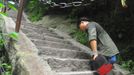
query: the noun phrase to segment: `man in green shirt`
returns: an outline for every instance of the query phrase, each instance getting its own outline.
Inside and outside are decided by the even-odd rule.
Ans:
[[[92,51],[92,59],[95,60],[97,60],[95,59],[99,56],[97,55],[100,54],[106,57],[109,63],[110,63],[114,64],[116,61],[116,54],[120,53],[119,52],[116,46],[108,34],[98,23],[94,22],[89,22],[88,18],[84,17],[82,17],[78,23],[78,28],[81,28],[79,29],[86,32],[87,30],[88,35],[89,47]]]

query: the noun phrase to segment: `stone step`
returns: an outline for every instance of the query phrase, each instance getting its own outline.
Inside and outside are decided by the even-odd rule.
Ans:
[[[40,30],[42,29],[38,29],[34,27],[27,28],[29,27],[26,28],[24,27],[23,26],[21,30],[25,33],[30,33],[35,32],[39,34],[46,33],[50,33],[51,34],[58,35],[56,33],[52,32],[47,29],[44,29]]]
[[[49,56],[42,56],[43,59],[48,62],[48,63],[52,69],[53,71],[60,72],[64,72],[79,71],[86,71],[90,70],[89,60],[85,59],[78,59],[64,58],[60,58]]]
[[[56,75],[99,75],[95,73],[97,73],[97,71],[92,71],[88,70],[90,71],[81,71],[67,72],[57,72]],[[132,74],[126,73],[117,69],[112,69],[111,72],[110,72],[106,75],[129,75],[127,74],[132,75],[134,74]]]
[[[65,39],[64,38],[52,33],[44,33],[40,34],[36,32],[32,32],[34,30],[28,30],[31,31],[31,32],[27,32],[26,35],[32,36],[36,36],[34,37],[38,36],[42,37],[47,36],[53,37],[61,39]],[[24,32],[26,32],[25,30]]]
[[[46,40],[56,42],[58,42],[67,43],[65,42],[69,43],[64,39],[58,38],[45,35],[45,36],[42,37],[41,40]],[[33,38],[34,40],[34,37],[32,37]],[[35,39],[36,39],[37,38],[35,38]]]
[[[45,40],[36,40],[38,41],[32,40],[33,43],[37,46],[45,46],[55,48],[61,48],[74,49],[80,49],[76,47],[75,47],[70,44],[67,43],[69,42],[60,43],[62,42],[56,42]],[[37,37],[36,35],[35,37]]]
[[[44,33],[41,34],[38,34],[37,32],[37,35],[33,35],[36,34],[36,32],[35,32],[32,30],[23,30],[25,29],[21,30],[31,39],[36,39],[47,40],[57,42],[62,42],[66,41],[62,38],[48,35],[43,34],[45,35],[41,35]],[[32,35],[31,36],[31,34],[32,34]]]
[[[28,30],[31,29],[40,34],[41,32],[41,34],[44,33],[50,33],[56,35],[58,35],[51,30],[45,27],[43,27],[39,25],[34,25],[29,23],[28,25],[24,25],[22,29]]]
[[[78,52],[76,51],[80,52],[84,52],[79,49],[75,49],[77,50],[73,49],[60,48],[55,48],[42,46],[38,46],[37,48],[39,49],[43,49],[56,50],[60,50],[67,51],[71,51]]]
[[[74,72],[57,72],[57,75],[94,75],[95,71],[76,71]]]
[[[65,43],[65,39],[58,38],[45,35],[44,38],[46,40],[56,42],[61,42]]]
[[[52,38],[53,40],[53,37],[55,41],[55,39],[58,40],[63,40],[63,37],[58,36],[56,33],[48,32],[50,31],[46,32],[40,31],[37,32],[33,29],[29,29],[23,28],[21,29],[27,36],[36,37],[40,37],[42,39],[45,37],[50,37],[47,39]],[[44,35],[44,36],[43,37],[43,35]]]
[[[53,49],[49,47],[50,48],[38,48],[39,50],[39,55],[43,55],[54,56],[62,58],[75,58],[84,59],[88,59],[89,57],[87,54],[81,51],[65,50],[55,49],[53,47]]]

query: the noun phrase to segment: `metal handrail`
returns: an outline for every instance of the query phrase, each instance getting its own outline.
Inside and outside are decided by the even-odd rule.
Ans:
[[[50,0],[40,0],[40,1],[45,3],[43,4],[49,4],[51,8],[52,7],[57,7],[62,8],[73,7],[71,6],[75,7],[82,6],[87,6],[92,4],[90,3],[84,3],[84,0],[81,0],[68,3],[64,2],[60,2],[60,3],[53,2]],[[93,2],[95,0],[90,0],[90,2]]]
[[[76,2],[72,2],[73,6],[78,7],[76,6],[81,6],[82,4],[82,2],[78,1]]]

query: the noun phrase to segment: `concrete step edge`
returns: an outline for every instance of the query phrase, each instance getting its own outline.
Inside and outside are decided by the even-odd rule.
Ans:
[[[44,37],[56,39],[60,40],[64,40],[66,39],[54,37],[52,36],[44,35]]]
[[[31,38],[30,40],[37,42],[43,42],[55,44],[64,45],[62,44],[69,45],[70,45],[66,40],[64,44],[64,42],[60,42],[52,41],[48,40],[36,39]]]
[[[94,72],[97,72],[95,71],[76,71],[72,72],[57,72],[57,75],[79,75],[86,74],[90,74],[91,75],[92,74],[93,75]]]
[[[71,61],[83,61],[87,62],[91,61],[87,59],[83,59],[71,58],[63,58],[52,56],[41,55],[42,58],[45,59],[55,59],[61,61],[68,61],[66,60]]]
[[[65,51],[70,52],[74,52],[85,53],[82,51],[80,51],[68,49],[64,48],[66,49],[56,48],[45,46],[38,46],[38,48],[40,48],[51,49],[55,51]]]
[[[36,48],[49,48],[55,50],[56,49],[60,51],[68,51],[73,52],[71,51],[75,52],[84,52],[82,51],[76,50],[72,49],[72,51],[71,49],[63,48],[57,48],[45,46],[39,46]]]

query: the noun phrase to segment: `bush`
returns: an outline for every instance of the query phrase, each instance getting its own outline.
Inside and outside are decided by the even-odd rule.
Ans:
[[[38,0],[29,0],[31,1],[28,0],[26,5],[26,9],[25,10],[29,16],[29,19],[32,21],[37,21],[41,19],[44,15],[46,13],[47,13],[48,8],[49,9],[48,5],[44,5],[43,3]]]
[[[0,70],[3,72],[0,72],[0,75],[12,75],[12,66],[11,65],[6,63],[2,63],[1,65],[0,63]]]
[[[128,61],[122,61],[121,66],[126,69],[129,70],[133,75],[134,73],[134,61],[130,60]]]
[[[74,30],[73,29],[72,33],[70,33],[71,36],[82,44],[87,45],[88,41],[87,40],[88,37],[86,33],[81,31],[78,29]]]

